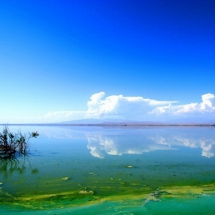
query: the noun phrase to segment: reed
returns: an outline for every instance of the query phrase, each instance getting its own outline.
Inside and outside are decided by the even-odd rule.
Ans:
[[[3,158],[10,158],[16,156],[16,154],[22,155],[26,155],[28,151],[29,147],[29,141],[31,138],[35,138],[39,136],[40,135],[36,132],[29,133],[28,135],[24,134],[23,135],[20,131],[14,134],[15,133],[10,132],[9,128],[6,125],[1,133],[0,131],[0,157]]]

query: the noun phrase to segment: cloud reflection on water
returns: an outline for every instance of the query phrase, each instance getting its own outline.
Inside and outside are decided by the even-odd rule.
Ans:
[[[169,129],[169,133],[167,129],[156,129],[156,131],[150,130],[150,132],[147,130],[141,130],[121,130],[116,135],[112,135],[104,131],[98,134],[94,133],[86,133],[88,141],[88,145],[87,146],[93,156],[100,158],[104,158],[106,154],[112,155],[135,154],[140,154],[153,151],[162,150],[176,150],[182,147],[194,148],[198,148],[202,149],[201,155],[209,158],[214,157],[215,153],[215,132],[212,133],[211,130],[206,130],[202,133],[197,129],[196,131],[189,128],[187,132],[183,132],[183,130],[177,129]]]
[[[215,154],[215,139],[213,138],[206,137],[198,138],[200,139],[190,136],[192,137],[183,137],[174,135],[171,137],[158,136],[155,138],[152,137],[151,139],[158,144],[162,144],[170,146],[175,146],[173,147],[180,146],[185,146],[191,148],[201,148],[202,150],[202,156],[207,157],[209,158],[214,156]]]
[[[87,147],[90,151],[90,152],[94,157],[103,158],[107,155],[141,154],[143,153],[160,150],[176,150],[182,147],[194,148],[198,149],[202,149],[201,155],[205,157],[210,158],[215,156],[215,129],[212,127],[153,127],[132,128],[112,127],[70,127],[60,128],[55,127],[53,133],[48,130],[46,131],[45,135],[49,137],[49,138],[68,139],[86,138],[88,142]]]
[[[96,157],[103,158],[105,157],[105,153],[111,155],[135,154],[141,154],[145,152],[147,152],[159,150],[171,150],[172,148],[168,146],[164,145],[157,144],[157,143],[142,135],[136,136],[127,136],[127,134],[120,134],[116,136],[110,136],[107,134],[98,135],[94,134],[88,134],[87,137],[89,144],[88,142],[87,148],[90,149],[90,153],[94,156]]]

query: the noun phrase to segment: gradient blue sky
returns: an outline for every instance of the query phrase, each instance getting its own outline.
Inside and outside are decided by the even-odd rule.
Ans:
[[[63,121],[82,118],[115,118],[150,120],[159,120],[171,120],[176,118],[197,117],[204,121],[204,117],[211,120],[215,118],[215,14],[215,1],[211,0],[120,0],[84,0],[62,1],[48,0],[44,1],[36,0],[27,1],[21,0],[1,0],[0,5],[0,123],[27,122],[48,122]],[[171,106],[164,114],[160,109]],[[152,101],[157,101],[156,106]],[[179,115],[186,112],[185,116]]]

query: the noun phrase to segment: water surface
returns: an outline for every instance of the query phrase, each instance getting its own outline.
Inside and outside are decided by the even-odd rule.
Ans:
[[[21,156],[14,160],[0,160],[0,214],[2,214],[108,214],[215,214],[215,157],[215,127],[108,127],[58,126],[11,126],[10,130],[15,131],[20,130],[24,133],[38,131],[40,135],[37,139],[31,140],[30,152],[28,156]]]

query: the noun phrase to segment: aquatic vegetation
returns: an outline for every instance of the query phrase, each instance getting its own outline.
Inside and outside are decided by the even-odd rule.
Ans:
[[[129,165],[125,167],[129,168],[133,168],[133,166]]]
[[[64,181],[69,180],[69,177],[65,177],[61,179]]]
[[[32,138],[35,138],[39,136],[40,135],[36,132],[29,133],[29,135],[23,134],[19,131],[18,133],[14,134],[11,132],[7,126],[6,125],[3,129],[2,133],[0,133],[0,157],[3,158],[10,158],[15,156],[16,153],[26,155],[28,151],[29,144],[29,140]]]
[[[189,201],[207,198],[211,198],[215,195],[214,188],[214,184],[209,184],[207,185],[202,185],[198,187],[190,186],[186,186],[164,187],[161,189],[157,189],[155,190],[152,188],[148,190],[137,193],[132,191],[131,187],[127,187],[128,193],[114,193],[114,190],[112,190],[112,195],[97,195],[95,191],[87,189],[77,190],[71,190],[64,192],[60,192],[60,188],[57,193],[49,193],[39,194],[33,193],[20,196],[14,196],[9,193],[2,190],[0,192],[0,196],[1,204],[9,205],[13,204],[15,206],[20,207],[20,209],[26,209],[49,210],[50,208],[57,209],[68,208],[79,209],[84,207],[91,206],[93,207],[105,204],[116,205],[121,205],[121,207],[127,207],[129,208],[138,207],[142,209],[147,208],[148,205],[154,203],[159,204],[159,202],[170,202],[175,200],[180,201]]]

